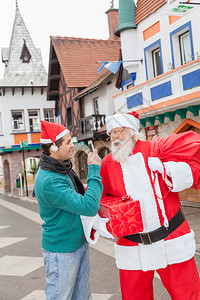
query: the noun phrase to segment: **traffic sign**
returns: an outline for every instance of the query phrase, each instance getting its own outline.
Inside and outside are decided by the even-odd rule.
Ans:
[[[28,147],[28,141],[21,141],[21,147],[24,147],[22,148],[27,147]]]

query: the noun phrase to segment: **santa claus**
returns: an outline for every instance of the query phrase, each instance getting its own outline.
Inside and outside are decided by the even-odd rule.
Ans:
[[[195,244],[194,233],[189,227],[181,208],[178,192],[191,187],[196,189],[200,187],[200,135],[191,131],[179,134],[173,133],[166,138],[157,137],[152,141],[142,141],[139,131],[140,121],[137,113],[133,112],[129,114],[116,114],[106,118],[106,126],[112,145],[112,152],[103,159],[101,165],[101,175],[104,188],[102,200],[105,204],[106,199],[121,197],[128,195],[133,199],[138,200],[140,204],[143,226],[144,230],[135,234],[117,238],[115,249],[116,264],[119,269],[122,300],[153,300],[153,279],[155,270],[159,275],[163,284],[173,300],[195,300],[200,299],[200,280],[194,259],[195,251]],[[110,237],[110,233],[106,231],[105,220],[97,219],[94,226],[102,236]]]

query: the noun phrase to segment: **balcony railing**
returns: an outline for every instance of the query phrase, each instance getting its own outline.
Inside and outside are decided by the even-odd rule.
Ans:
[[[79,121],[79,132],[78,141],[84,140],[95,139],[96,135],[98,135],[98,133],[97,133],[105,123],[105,115],[94,115],[96,114],[83,118],[82,117]]]

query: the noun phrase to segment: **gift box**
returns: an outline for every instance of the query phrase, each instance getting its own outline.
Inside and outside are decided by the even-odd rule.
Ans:
[[[138,200],[134,200],[129,196],[127,195],[123,197],[106,197],[101,200],[99,212],[100,217],[104,218],[108,218],[109,220],[107,224],[107,229],[113,236],[118,237],[134,234],[143,231],[143,225],[141,213],[140,204]]]

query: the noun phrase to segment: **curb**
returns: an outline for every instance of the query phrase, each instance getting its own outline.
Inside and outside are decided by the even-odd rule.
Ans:
[[[35,196],[35,198],[33,197],[29,197],[23,196],[23,197],[12,194],[6,193],[0,193],[0,195],[4,195],[11,198],[19,199],[23,201],[26,201],[32,203],[37,204],[37,200]]]

